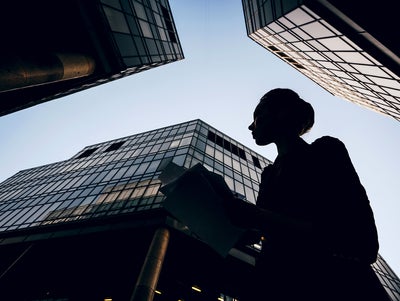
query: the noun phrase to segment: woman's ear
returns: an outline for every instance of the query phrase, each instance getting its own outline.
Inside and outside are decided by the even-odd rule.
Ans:
[[[275,120],[279,125],[284,126],[288,123],[290,122],[290,115],[288,111],[286,110],[281,110],[281,111],[274,115]]]
[[[293,132],[294,129],[295,131],[295,122],[293,114],[288,110],[281,110],[280,112],[275,115],[275,123],[278,129],[281,133],[289,133]]]

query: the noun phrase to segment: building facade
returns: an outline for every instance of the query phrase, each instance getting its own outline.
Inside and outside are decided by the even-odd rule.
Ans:
[[[252,270],[258,253],[258,245],[233,248],[227,258],[223,259],[217,253],[193,236],[190,230],[168,215],[163,208],[164,195],[159,191],[162,184],[158,177],[170,163],[189,168],[199,163],[208,169],[223,176],[230,189],[248,201],[255,203],[262,170],[270,161],[199,119],[178,124],[86,147],[70,159],[18,172],[0,185],[0,281],[0,292],[10,300],[128,300],[133,292],[154,233],[159,227],[171,229],[171,234],[155,296],[159,300],[191,299],[196,300],[232,300],[242,282]],[[400,281],[383,259],[379,257],[373,268],[393,300],[400,300]]]
[[[3,2],[0,17],[0,31],[4,42],[0,52],[0,115],[6,114],[127,76],[184,58],[168,0],[61,0],[56,2],[48,0],[37,2],[23,0]]]
[[[373,5],[365,5],[364,1],[322,0],[242,0],[246,26],[248,36],[257,43],[287,63],[332,94],[400,120],[400,51],[399,38],[397,32],[393,31],[397,14],[392,1],[385,0]]]

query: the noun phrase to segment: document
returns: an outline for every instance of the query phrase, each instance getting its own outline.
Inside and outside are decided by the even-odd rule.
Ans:
[[[223,200],[227,195],[234,196],[225,182],[222,176],[208,171],[202,164],[198,164],[187,170],[183,170],[174,166],[170,166],[166,168],[159,179],[166,184],[160,188],[167,197],[164,203],[164,208],[175,218],[187,226],[196,237],[210,246],[221,256],[226,257],[230,251],[240,239],[246,230],[232,224],[227,216],[223,207]],[[177,177],[173,179],[173,173],[177,173]]]

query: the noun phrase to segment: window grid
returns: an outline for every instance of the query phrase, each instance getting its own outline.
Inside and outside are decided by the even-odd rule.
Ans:
[[[114,38],[115,43],[120,51],[122,57],[125,64],[132,69],[143,70],[151,66],[161,65],[169,61],[183,58],[183,54],[177,38],[176,31],[170,12],[169,4],[163,1],[161,2],[156,0],[146,1],[133,1],[112,2],[105,0],[101,0],[104,14],[108,22]]]
[[[389,96],[395,103],[400,104],[400,78],[389,70],[350,40],[338,30],[323,20],[309,8],[293,2],[294,6],[292,12],[285,14],[276,10],[276,1],[258,7],[251,1],[244,1],[246,19],[253,21],[248,24],[247,29],[249,37],[261,45],[333,94],[368,108],[400,120],[400,109],[387,100]]]
[[[75,156],[68,160],[22,171],[0,185],[0,231],[8,231],[30,227],[103,217],[118,214],[128,214],[141,211],[161,208],[164,197],[158,190],[161,184],[158,180],[158,176],[167,163],[171,161],[182,166],[189,167],[198,162],[203,163],[207,168],[223,175],[232,189],[251,202],[255,201],[261,168],[255,166],[252,157],[256,157],[264,167],[269,161],[227,136],[199,120],[192,121],[86,147]],[[209,140],[206,135],[211,131],[219,137],[229,148],[221,146]],[[206,145],[218,153],[218,157],[206,153]],[[94,149],[91,153],[85,151]],[[240,155],[238,149],[242,150]]]

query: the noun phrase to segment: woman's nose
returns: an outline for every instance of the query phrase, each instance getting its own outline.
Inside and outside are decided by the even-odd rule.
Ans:
[[[251,132],[254,128],[254,122],[252,122],[248,127],[248,128]]]

